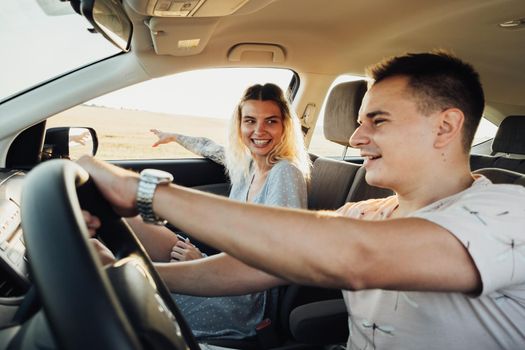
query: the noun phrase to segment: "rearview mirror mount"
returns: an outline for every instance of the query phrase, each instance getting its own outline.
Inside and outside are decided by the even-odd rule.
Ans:
[[[105,38],[124,52],[129,52],[132,34],[132,23],[124,9],[121,0],[70,0],[71,5],[75,11],[83,15],[93,26],[96,32],[102,34]]]

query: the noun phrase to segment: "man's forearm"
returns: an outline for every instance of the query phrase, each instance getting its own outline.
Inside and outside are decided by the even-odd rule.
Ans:
[[[426,220],[411,218],[380,221],[366,221],[334,216],[326,213],[271,207],[237,202],[173,185],[159,189],[154,198],[154,211],[198,239],[223,251],[251,266],[294,283],[320,285],[326,287],[346,289],[380,288],[404,290],[425,290],[471,292],[479,288],[480,282],[477,270],[466,250],[456,238],[443,228]]]
[[[154,211],[197,239],[212,245],[251,266],[293,282],[351,289],[372,288],[461,292],[475,293],[481,287],[481,279],[474,263],[462,242],[444,228],[427,220],[411,218],[377,221],[355,220],[322,213],[246,204],[174,185],[159,187],[155,193],[153,204]],[[116,212],[123,216],[136,216],[136,195],[138,180],[137,174],[88,157],[83,157],[79,161],[91,174],[100,190],[111,203]]]

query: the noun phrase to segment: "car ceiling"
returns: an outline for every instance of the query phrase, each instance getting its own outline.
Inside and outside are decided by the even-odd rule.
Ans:
[[[480,71],[489,103],[505,114],[525,113],[525,28],[503,29],[498,24],[509,20],[525,18],[525,2],[521,0],[335,0],[324,1],[304,0],[249,0],[234,13],[226,16],[181,18],[177,17],[152,18],[148,13],[157,0],[125,0],[135,27],[133,50],[153,77],[173,72],[210,66],[274,66],[291,68],[298,72],[332,75],[348,73],[362,75],[368,65],[388,56],[409,52],[416,52],[439,48],[450,50],[475,66]],[[238,43],[271,43],[284,49],[285,61],[277,63],[263,53],[248,54],[239,62],[229,62],[228,51]],[[176,46],[178,39],[199,37],[208,42],[199,53],[183,53]],[[162,36],[153,34],[160,27]],[[222,1],[227,4],[236,0]],[[155,52],[163,53],[160,58]]]

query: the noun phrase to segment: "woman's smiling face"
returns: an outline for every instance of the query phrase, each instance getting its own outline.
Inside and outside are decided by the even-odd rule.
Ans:
[[[248,100],[243,103],[241,110],[240,131],[242,141],[248,148],[254,158],[262,157],[265,158],[282,139],[284,129],[282,112],[276,102],[269,100],[264,101],[256,100]]]

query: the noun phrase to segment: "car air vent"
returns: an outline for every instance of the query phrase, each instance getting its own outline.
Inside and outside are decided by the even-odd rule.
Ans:
[[[6,298],[22,296],[27,292],[27,288],[21,286],[20,283],[3,269],[0,267],[0,298]]]

